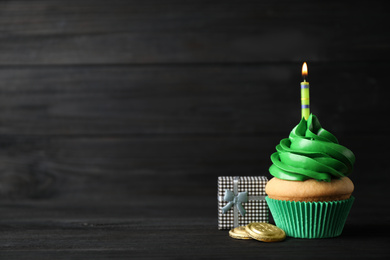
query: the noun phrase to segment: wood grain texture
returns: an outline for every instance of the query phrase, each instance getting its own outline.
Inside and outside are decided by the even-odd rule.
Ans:
[[[285,135],[235,136],[205,136],[199,137],[182,135],[173,137],[161,136],[148,136],[105,138],[98,137],[42,138],[21,138],[9,144],[0,154],[1,170],[1,194],[13,198],[71,198],[75,199],[92,197],[115,201],[134,196],[156,195],[160,194],[180,196],[194,192],[204,194],[205,189],[215,190],[217,176],[251,175],[264,175],[270,178],[268,170],[271,163],[270,156],[279,142]],[[379,149],[374,139],[385,140],[387,135],[376,135],[375,138],[357,135],[341,138],[340,142],[354,151],[358,158],[355,168],[351,178],[355,183],[357,193],[374,199],[375,195],[368,192],[376,189],[375,181],[380,178],[383,186],[390,180],[387,174],[388,166],[386,160],[380,160],[383,156],[383,150]],[[380,200],[385,201],[388,196],[384,194]],[[214,198],[214,192],[205,194]]]
[[[387,235],[390,231],[389,181],[387,120],[390,109],[387,96],[390,49],[390,35],[386,29],[390,17],[384,1],[309,1],[227,0],[223,1],[155,0],[70,0],[0,1],[0,259],[257,259],[261,258],[288,259],[295,257],[302,259],[387,259],[390,255]],[[355,185],[355,202],[341,237],[333,239],[305,240],[288,238],[285,242],[272,244],[232,240],[225,231],[217,231],[217,177],[224,175],[269,175],[270,157],[278,143],[297,124],[300,117],[299,97],[300,67],[303,61],[308,61],[312,112],[318,116],[323,127],[336,135],[341,143],[355,152],[357,161],[351,178]]]
[[[242,241],[229,238],[227,230],[217,230],[216,213],[216,203],[207,196],[163,196],[143,199],[142,203],[134,197],[115,202],[111,201],[90,199],[88,204],[83,201],[58,200],[54,203],[48,201],[32,202],[22,202],[10,204],[1,203],[1,208],[6,209],[0,222],[2,235],[0,239],[1,256],[8,259],[37,259],[83,259],[87,258],[106,259],[125,259],[129,258],[144,259],[158,259],[189,258],[193,259],[212,258],[235,259],[242,257],[253,259],[260,257],[271,257],[277,259],[285,259],[289,255],[297,255],[301,258],[316,258],[320,254],[322,259],[343,259],[347,257],[355,259],[386,258],[389,254],[387,233],[375,230],[389,231],[389,208],[380,208],[377,202],[363,197],[356,202],[341,236],[333,239],[297,239],[289,238],[279,243],[264,243],[253,240]],[[366,202],[374,206],[368,211],[362,207]],[[362,224],[367,218],[372,221]]]
[[[311,84],[312,111],[319,116],[324,127],[342,139],[352,134],[355,141],[364,136],[364,145],[347,144],[359,155],[375,149],[378,136],[387,147],[386,128],[361,123],[362,117],[379,122],[388,115],[389,107],[385,93],[389,66],[386,61],[388,34],[382,33],[380,25],[387,17],[381,1],[351,6],[341,2],[330,3],[254,1],[207,1],[171,1],[162,3],[158,1],[71,1],[65,4],[61,1],[10,1],[1,3],[0,25],[3,37],[0,50],[0,124],[2,197],[45,197],[90,194],[94,196],[101,191],[109,197],[113,190],[126,193],[124,188],[115,188],[123,183],[142,183],[131,188],[149,187],[148,179],[171,173],[185,183],[187,177],[207,173],[214,177],[225,172],[252,174],[266,172],[271,154],[279,139],[286,137],[299,118],[299,99],[300,65],[303,58],[308,58]],[[210,42],[206,44],[176,43],[184,38]],[[118,39],[133,39],[134,45]],[[369,162],[359,167],[369,168]],[[130,60],[128,54],[136,56]]]
[[[160,1],[156,0],[140,1],[66,1],[55,0],[51,1],[10,1],[0,4],[0,30],[8,36],[0,42],[0,64],[9,65],[42,64],[130,64],[170,63],[249,62],[311,61],[364,60],[387,60],[388,56],[390,36],[381,29],[389,21],[387,9],[383,8],[384,1],[358,2],[351,6],[348,2],[335,1],[323,3],[319,1],[223,1]]]
[[[138,66],[46,67],[4,68],[0,70],[0,133],[22,135],[111,135],[146,134],[245,134],[286,133],[296,124],[300,116],[299,76],[300,64],[218,66],[214,65],[193,66]],[[312,112],[318,115],[325,128],[342,133],[366,133],[373,130],[370,124],[361,124],[359,117],[385,117],[390,108],[386,97],[387,72],[390,68],[387,63],[340,63],[312,63],[310,75]],[[376,128],[376,132],[386,131],[385,128]]]

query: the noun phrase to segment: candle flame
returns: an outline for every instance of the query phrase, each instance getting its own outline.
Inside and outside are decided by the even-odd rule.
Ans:
[[[302,76],[304,77],[308,76],[308,71],[307,64],[308,63],[304,62],[302,68]]]

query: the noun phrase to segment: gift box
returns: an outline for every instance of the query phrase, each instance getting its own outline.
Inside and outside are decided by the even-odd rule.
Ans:
[[[265,186],[268,180],[265,176],[219,176],[218,181],[218,229],[231,229],[238,226],[244,226],[252,222],[268,222],[269,220],[268,206],[265,200],[266,193],[265,192]]]

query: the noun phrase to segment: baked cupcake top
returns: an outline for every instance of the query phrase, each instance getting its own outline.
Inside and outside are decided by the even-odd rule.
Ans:
[[[315,180],[330,182],[332,178],[338,178],[349,175],[352,171],[355,157],[351,150],[339,144],[337,138],[328,131],[322,128],[319,121],[315,115],[311,114],[307,121],[303,118],[297,126],[293,128],[288,138],[282,139],[276,147],[277,152],[271,155],[272,164],[269,170],[274,177],[284,180],[299,181],[303,181],[309,179],[317,179]]]

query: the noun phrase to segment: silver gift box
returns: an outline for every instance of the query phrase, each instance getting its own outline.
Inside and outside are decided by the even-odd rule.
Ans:
[[[267,204],[265,200],[266,193],[265,192],[265,186],[268,180],[265,176],[220,176],[218,179],[218,229],[231,229],[238,226],[244,226],[252,222],[269,222],[269,212]]]

